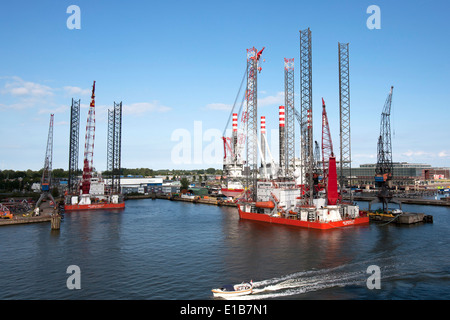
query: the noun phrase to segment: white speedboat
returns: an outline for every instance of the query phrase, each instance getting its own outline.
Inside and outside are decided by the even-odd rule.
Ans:
[[[216,289],[212,289],[212,290],[214,297],[221,297],[223,298],[239,296],[251,294],[253,289],[253,281],[249,281],[251,282],[232,285],[224,285],[221,287]]]

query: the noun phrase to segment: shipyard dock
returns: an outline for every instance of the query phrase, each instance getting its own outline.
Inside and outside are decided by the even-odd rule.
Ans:
[[[51,215],[44,215],[42,216],[22,217],[15,217],[12,219],[1,219],[0,222],[0,226],[10,225],[25,224],[35,223],[50,222],[52,217]]]
[[[236,203],[232,201],[225,201],[219,198],[210,196],[185,196],[177,194],[162,194],[152,193],[154,194],[142,195],[125,196],[125,200],[148,199],[161,199],[175,201],[180,201],[194,203],[204,204],[211,205],[224,206],[237,207]]]
[[[427,205],[438,206],[450,206],[450,198],[440,199],[433,199],[413,198],[409,198],[399,197],[395,199],[399,199],[402,204]],[[352,198],[353,201],[367,201],[369,202],[377,198],[376,196],[358,196],[354,195]],[[344,196],[345,201],[346,200],[350,200],[350,196]]]
[[[211,205],[222,206],[237,207],[237,203],[230,201],[224,201],[217,197],[205,196],[181,196],[178,194],[172,195],[152,193],[154,194],[142,195],[126,196],[125,200],[148,199],[160,199],[174,201],[178,201],[202,204]],[[366,212],[370,219],[370,221],[391,223],[409,225],[423,222],[428,223],[433,223],[433,216],[423,213],[404,212],[396,215],[388,214],[383,214],[375,212],[376,211],[370,213],[365,210],[361,210]],[[444,206],[450,205],[450,201],[443,200],[415,199],[400,199],[403,203],[403,200],[410,200],[404,202],[405,203],[425,205]],[[368,197],[353,197],[353,201],[369,201],[374,199]]]
[[[43,202],[40,207],[40,211],[39,216],[35,214],[34,210],[31,210],[31,207],[27,207],[27,212],[14,213],[10,214],[11,218],[7,218],[3,217],[0,221],[0,226],[17,225],[29,224],[50,222],[52,229],[59,229],[61,219],[61,215],[58,210],[51,206],[48,202]]]

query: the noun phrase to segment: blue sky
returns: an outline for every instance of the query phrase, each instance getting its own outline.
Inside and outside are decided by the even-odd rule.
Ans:
[[[259,49],[265,46],[263,70],[258,79],[259,115],[265,115],[269,133],[276,133],[279,104],[284,104],[284,81],[283,58],[295,58],[295,68],[299,67],[299,31],[309,27],[312,31],[314,132],[316,140],[320,141],[321,97],[325,98],[335,153],[339,153],[338,74],[338,42],[350,42],[351,129],[353,166],[376,162],[376,149],[381,112],[391,84],[394,88],[391,122],[393,134],[393,160],[431,164],[437,166],[450,166],[449,123],[450,28],[448,22],[449,1],[262,1],[254,2],[232,1],[78,1],[19,1],[0,3],[0,39],[2,46],[0,76],[1,153],[0,169],[37,170],[43,166],[50,114],[55,113],[53,168],[68,168],[70,105],[72,98],[81,99],[80,168],[83,155],[85,127],[92,81],[96,79],[96,127],[94,164],[99,171],[106,168],[107,109],[112,107],[114,102],[122,101],[124,106],[122,148],[122,166],[127,168],[146,167],[156,169],[221,167],[220,163],[208,161],[206,157],[195,161],[195,144],[202,143],[199,150],[203,153],[214,144],[207,133],[223,132],[246,65],[246,49],[254,46]],[[172,153],[180,142],[173,133],[181,131],[191,134],[191,161],[175,163]],[[367,6],[379,5],[381,14],[381,29],[369,30],[366,25]],[[65,12],[70,5],[78,5],[81,11],[81,29],[67,29],[66,21],[72,15]],[[299,107],[299,73],[295,72],[296,107]],[[193,129],[200,121],[202,132]],[[194,141],[194,136],[203,136],[203,141]]]

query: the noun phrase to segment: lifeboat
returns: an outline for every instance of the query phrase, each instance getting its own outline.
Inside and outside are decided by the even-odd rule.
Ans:
[[[271,209],[274,209],[275,207],[275,203],[274,205],[273,201],[262,201],[260,202],[256,202],[255,205],[257,208]]]

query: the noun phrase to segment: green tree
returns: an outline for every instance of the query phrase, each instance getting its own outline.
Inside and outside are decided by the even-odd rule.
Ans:
[[[185,177],[184,177],[180,180],[181,184],[181,190],[187,190],[189,188],[189,184],[190,184],[188,179]]]

